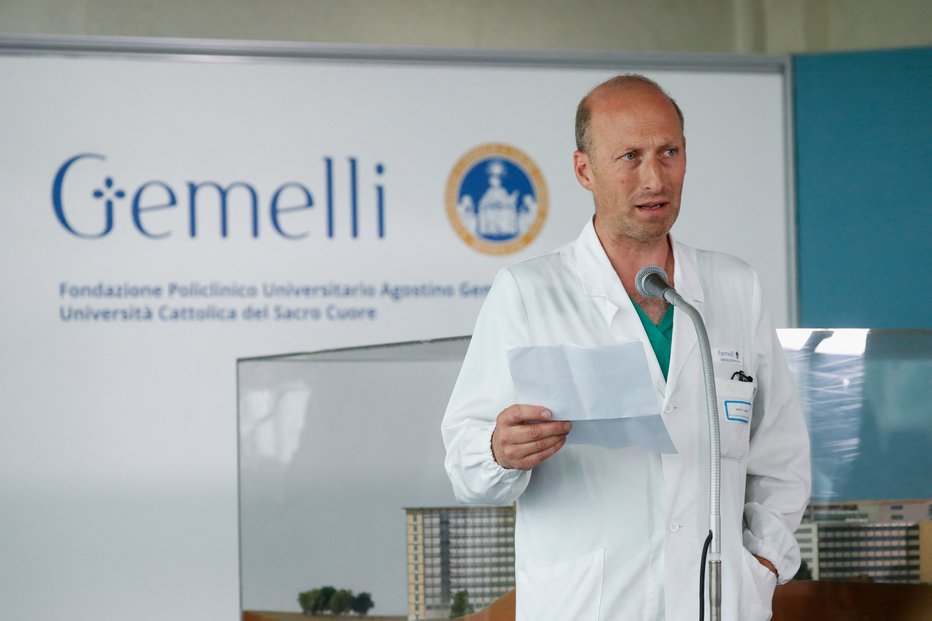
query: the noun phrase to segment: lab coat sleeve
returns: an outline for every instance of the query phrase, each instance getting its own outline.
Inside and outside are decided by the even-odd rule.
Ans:
[[[503,468],[494,460],[491,449],[491,438],[498,413],[515,402],[515,394],[507,359],[509,348],[528,344],[527,314],[515,279],[508,270],[502,270],[496,277],[479,314],[472,339],[442,422],[441,429],[446,450],[445,467],[458,500],[463,502],[501,505],[513,503],[527,487],[531,472]]]
[[[753,279],[753,331],[757,352],[756,379],[758,386],[754,404],[747,471],[743,541],[748,551],[771,561],[777,569],[779,583],[791,580],[800,566],[800,551],[794,536],[810,496],[811,482],[809,436],[786,360],[765,306],[756,273]]]

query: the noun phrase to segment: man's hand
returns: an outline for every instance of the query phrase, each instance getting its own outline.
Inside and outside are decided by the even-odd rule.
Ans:
[[[774,565],[768,560],[758,555],[753,555],[758,561],[772,572],[774,576],[778,576],[778,573]]]
[[[505,409],[498,415],[492,437],[492,449],[494,460],[504,468],[529,470],[550,457],[563,447],[573,424],[568,421],[551,421],[552,413],[544,407],[516,404]]]

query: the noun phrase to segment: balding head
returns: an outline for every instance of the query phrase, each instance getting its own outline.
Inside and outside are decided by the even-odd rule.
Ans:
[[[592,102],[602,96],[618,92],[642,89],[652,90],[663,94],[673,106],[679,119],[681,128],[684,129],[684,118],[681,110],[674,100],[655,82],[640,74],[623,74],[610,79],[593,88],[579,103],[576,114],[575,133],[577,151],[588,153],[592,150],[592,142],[590,129],[592,116]]]

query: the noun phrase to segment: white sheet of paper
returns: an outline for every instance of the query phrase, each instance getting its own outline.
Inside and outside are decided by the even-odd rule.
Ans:
[[[567,439],[568,443],[589,444],[614,448],[636,445],[649,451],[661,453],[677,453],[661,417],[643,347],[639,341],[634,340],[614,345],[591,347],[582,347],[571,345],[520,347],[509,350],[508,359],[518,403],[544,406],[551,410],[556,420],[573,420],[574,427]]]

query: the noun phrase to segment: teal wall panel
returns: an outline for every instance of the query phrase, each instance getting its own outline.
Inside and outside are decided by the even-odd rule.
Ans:
[[[794,76],[800,325],[806,327],[932,327],[932,251],[932,48],[794,56]]]

